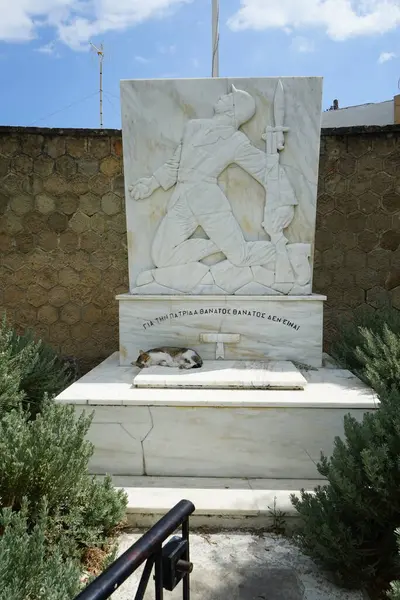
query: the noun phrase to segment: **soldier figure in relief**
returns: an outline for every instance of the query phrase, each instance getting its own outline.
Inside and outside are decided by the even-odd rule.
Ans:
[[[162,187],[165,191],[176,185],[167,208],[167,213],[160,223],[152,245],[152,259],[156,267],[176,266],[198,261],[221,251],[232,264],[238,267],[264,265],[274,260],[280,242],[288,243],[282,232],[292,221],[297,200],[283,168],[279,165],[280,129],[267,128],[267,153],[256,148],[239,128],[254,116],[256,108],[255,101],[251,95],[232,86],[232,92],[222,96],[215,105],[212,119],[193,119],[186,124],[181,141],[172,158],[157,170],[152,176],[139,179],[129,190],[133,199],[138,201],[150,197],[157,188]],[[229,201],[218,184],[218,178],[225,168],[233,163],[237,164],[267,189],[269,177],[272,181],[279,179],[284,190],[283,194],[273,195],[270,211],[273,222],[263,224],[264,229],[271,237],[272,241],[246,241],[234,215]],[[198,226],[202,227],[209,239],[190,238]]]

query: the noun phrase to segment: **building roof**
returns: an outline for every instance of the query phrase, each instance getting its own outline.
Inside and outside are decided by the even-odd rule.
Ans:
[[[377,103],[370,103],[332,110],[326,111],[322,114],[322,128],[328,128],[346,127],[357,126],[368,126],[372,125],[379,126],[389,125],[394,123],[394,99]]]

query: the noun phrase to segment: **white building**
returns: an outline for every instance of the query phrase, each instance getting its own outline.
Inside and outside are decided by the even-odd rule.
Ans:
[[[383,126],[398,123],[400,123],[400,94],[393,99],[378,103],[371,103],[341,108],[334,110],[325,111],[322,116],[322,128],[328,128],[346,127],[357,126]]]

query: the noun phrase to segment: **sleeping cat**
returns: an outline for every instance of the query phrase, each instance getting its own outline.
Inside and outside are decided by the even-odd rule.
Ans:
[[[141,351],[137,360],[133,364],[141,368],[144,368],[152,366],[158,366],[177,367],[181,369],[201,368],[203,361],[197,352],[189,348],[171,347],[160,347],[158,348],[151,349],[146,352]]]

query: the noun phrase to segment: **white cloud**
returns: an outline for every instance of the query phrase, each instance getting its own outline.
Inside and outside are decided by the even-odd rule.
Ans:
[[[135,58],[136,61],[142,64],[146,64],[150,62],[150,60],[142,56],[138,55],[136,55]]]
[[[88,41],[109,31],[122,31],[149,19],[163,17],[180,6],[194,0],[0,0],[0,41],[11,42],[27,41],[38,37],[42,26],[52,27],[55,31],[58,40],[77,50],[88,49]],[[278,28],[287,32],[312,27],[323,28],[332,39],[341,40],[355,36],[382,33],[395,29],[400,23],[400,0],[241,0],[241,8],[227,21],[233,30]],[[174,54],[175,45],[160,49],[166,54]]]
[[[14,0],[10,2],[7,0],[0,0],[0,11],[1,15],[0,24],[0,41],[24,41],[32,39],[36,36],[36,29],[40,22],[46,20],[49,16],[60,14],[71,9],[72,3],[76,0]]]
[[[392,30],[400,25],[400,5],[399,0],[241,0],[241,8],[229,19],[228,24],[233,30],[251,29],[260,30],[271,28],[277,28],[282,29],[290,27],[296,29],[315,27],[323,28],[329,37],[335,40],[344,40],[355,36],[379,34]]]
[[[315,48],[314,42],[311,40],[304,37],[299,36],[294,38],[293,38],[291,46],[294,51],[301,53],[309,53],[314,52]]]
[[[0,41],[13,42],[28,41],[37,37],[41,26],[53,27],[56,31],[59,40],[76,50],[88,49],[88,41],[93,38],[109,31],[124,30],[152,18],[159,18],[164,16],[174,9],[185,3],[191,2],[191,0],[11,0],[0,0]]]
[[[200,66],[200,62],[197,58],[193,58],[191,62],[192,62],[192,66],[196,69],[198,69]]]
[[[378,63],[381,64],[382,64],[391,60],[396,57],[396,54],[393,52],[382,52],[379,57],[378,59]]]
[[[49,43],[42,46],[36,49],[36,51],[42,53],[51,55],[55,54],[55,43],[53,42],[49,42]]]

